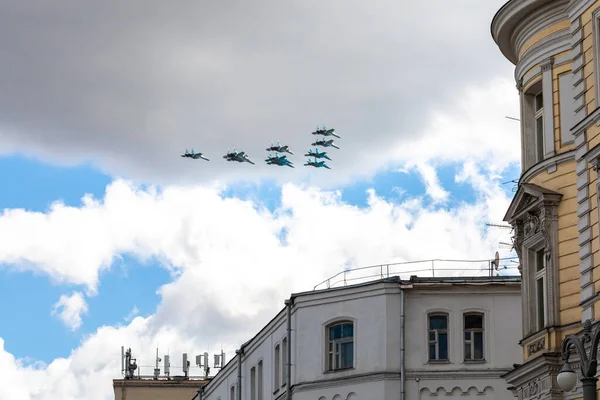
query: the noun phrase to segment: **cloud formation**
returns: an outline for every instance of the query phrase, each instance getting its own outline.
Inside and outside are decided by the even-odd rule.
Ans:
[[[82,322],[81,315],[87,313],[88,307],[82,292],[73,292],[70,296],[62,295],[57,303],[53,307],[51,314],[58,317],[71,331],[75,331],[81,326]]]
[[[504,0],[462,2],[460,7],[448,8],[445,0],[406,4],[387,0],[330,2],[327,6],[314,0],[292,3],[226,1],[207,4],[184,0],[176,8],[159,1],[105,1],[85,8],[73,0],[59,0],[50,7],[34,2],[6,0],[0,18],[0,36],[11,39],[0,44],[4,56],[0,84],[0,153],[18,151],[34,157],[66,164],[89,160],[110,174],[166,183],[255,179],[268,175],[282,181],[340,182],[358,175],[369,175],[386,163],[412,161],[416,155],[433,157],[460,149],[453,157],[464,155],[464,147],[479,155],[489,152],[492,132],[506,138],[500,128],[506,110],[495,105],[494,92],[506,93],[496,86],[478,94],[482,105],[469,113],[474,119],[482,111],[493,117],[479,133],[457,132],[452,146],[445,146],[446,140],[428,149],[418,144],[429,138],[433,113],[443,110],[488,86],[491,76],[510,76],[511,68],[495,47],[489,35],[489,22]],[[270,141],[280,139],[301,155],[313,140],[310,133],[318,123],[338,128],[341,150],[332,151],[335,171],[288,170],[264,165],[262,161]],[[224,162],[221,156],[233,145],[260,161],[256,167]],[[196,163],[178,156],[186,147],[207,153],[213,161]],[[514,92],[509,96],[513,109],[518,99]]]

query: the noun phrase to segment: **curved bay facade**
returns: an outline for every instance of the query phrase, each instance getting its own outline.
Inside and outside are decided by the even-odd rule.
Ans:
[[[597,167],[600,163],[600,72],[600,1],[572,0],[509,0],[495,15],[491,28],[493,37],[503,55],[515,65],[515,78],[520,100],[521,142],[522,171],[517,192],[504,219],[514,227],[514,244],[519,257],[523,277],[522,292],[522,333],[523,363],[505,376],[506,380],[520,399],[571,398],[581,397],[579,386],[574,392],[563,394],[556,385],[556,375],[562,363],[560,348],[566,334],[580,332],[583,319],[600,320],[600,304],[596,305],[600,291],[600,268],[598,210],[598,181]]]

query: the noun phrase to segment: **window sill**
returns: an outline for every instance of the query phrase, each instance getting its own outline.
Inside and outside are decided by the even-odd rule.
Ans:
[[[427,363],[430,364],[449,364],[451,363],[450,360],[428,360]]]
[[[483,359],[477,359],[473,360],[464,360],[463,363],[466,364],[482,364],[487,363],[487,360]]]
[[[327,370],[322,373],[326,374],[330,374],[347,371],[353,370],[356,368],[352,367],[346,367],[348,368],[343,368],[332,370]]]

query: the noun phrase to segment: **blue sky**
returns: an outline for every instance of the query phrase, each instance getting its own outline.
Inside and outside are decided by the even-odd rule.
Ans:
[[[17,357],[28,357],[48,363],[55,358],[68,356],[86,335],[92,334],[99,326],[126,324],[128,315],[135,306],[140,316],[147,316],[154,313],[161,299],[156,290],[162,285],[171,282],[173,278],[169,271],[152,261],[141,263],[136,257],[124,254],[121,259],[115,262],[109,271],[101,274],[98,296],[88,297],[88,315],[84,316],[82,328],[72,333],[56,317],[51,315],[51,307],[63,293],[83,288],[75,285],[56,282],[44,274],[14,271],[5,265],[0,270],[0,319],[15,321],[0,328],[0,335],[6,342],[6,349]],[[79,207],[83,196],[89,193],[100,200],[112,178],[87,165],[72,167],[61,167],[18,156],[0,157],[0,185],[3,189],[3,194],[0,198],[0,209],[24,208],[30,211],[46,213],[50,204],[58,200],[70,206]],[[399,202],[408,197],[425,197],[424,205],[432,205],[432,201],[426,198],[424,182],[416,172],[400,172],[395,170],[379,174],[368,180],[340,187],[342,202],[362,208],[367,207],[367,190],[373,188],[379,196],[391,202]],[[281,189],[273,180],[264,180],[261,184],[244,183],[229,187],[221,193],[222,197],[256,201],[272,211],[281,206]],[[464,203],[475,203],[477,199],[473,188],[467,183],[455,183],[455,177],[461,165],[450,164],[437,168],[440,184],[450,192],[449,201],[437,207],[450,209]],[[512,179],[518,172],[516,165],[512,165],[498,181]],[[14,314],[15,302],[26,312]],[[511,185],[504,185],[506,192],[511,193]]]

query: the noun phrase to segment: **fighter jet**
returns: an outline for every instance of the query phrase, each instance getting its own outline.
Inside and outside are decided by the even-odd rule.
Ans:
[[[314,160],[314,162],[309,159],[308,159],[306,164],[303,165],[306,166],[312,166],[318,168],[323,168],[332,169],[324,163],[326,162],[324,161],[317,161],[316,157]]]
[[[247,162],[254,165],[255,164],[243,151],[239,152],[235,151],[235,148],[232,152],[228,150],[227,154],[222,157],[228,161],[234,161],[242,163],[243,162]]]
[[[268,158],[264,161],[269,165],[288,166],[292,168],[295,168],[292,162],[288,160],[286,156],[284,155],[279,157],[276,153],[275,156],[271,156],[271,154],[269,154]]]
[[[307,154],[303,155],[307,157],[324,158],[331,161],[331,160],[327,154],[326,152],[319,152],[317,147],[314,152],[310,149],[309,149]]]
[[[202,153],[195,153],[193,147],[191,151],[190,153],[186,148],[185,154],[182,154],[181,157],[187,158],[198,159],[202,159],[207,161],[211,161],[208,158],[204,157]]]
[[[270,147],[266,149],[266,151],[270,151],[282,153],[288,153],[294,155],[294,153],[290,150],[288,145],[286,145],[282,146],[279,141],[277,141],[277,145],[274,145],[272,141]]]
[[[337,138],[341,138],[335,133],[335,129],[326,129],[326,127],[325,126],[321,127],[322,128],[317,127],[316,131],[312,132],[313,136],[314,135],[333,136]]]
[[[330,140],[320,139],[310,145],[314,146],[329,147],[333,147],[337,149],[339,149],[339,147],[338,146],[334,144],[333,140]]]

